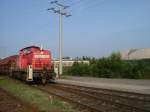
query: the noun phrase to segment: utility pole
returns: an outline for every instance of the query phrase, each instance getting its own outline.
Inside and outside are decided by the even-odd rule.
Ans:
[[[50,10],[54,12],[55,13],[59,14],[59,70],[58,68],[59,72],[58,76],[59,74],[58,78],[60,78],[61,74],[62,76],[63,70],[63,64],[62,63],[63,59],[62,61],[63,55],[63,16],[68,17],[72,16],[71,15],[66,13],[65,11],[68,7],[69,9],[69,6],[64,6],[66,5],[61,4],[56,0],[55,1],[51,1],[50,4],[54,6],[47,9],[47,10],[51,11]]]

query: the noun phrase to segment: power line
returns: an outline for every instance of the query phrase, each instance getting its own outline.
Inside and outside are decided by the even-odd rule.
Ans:
[[[82,9],[78,12],[81,13],[81,11],[83,11],[86,12],[92,9],[93,7],[94,9],[98,7],[104,3],[104,0],[79,0],[75,2],[70,5],[71,6],[71,9],[75,9],[76,8],[76,10],[74,10],[74,11],[77,11],[77,9]],[[77,6],[77,7],[74,7],[74,6]],[[72,10],[73,11],[73,10]]]
[[[104,3],[104,1],[103,0],[99,1],[100,0],[95,0],[95,1],[86,7],[85,10],[88,9],[92,10],[90,9],[92,8],[96,8]]]
[[[85,0],[79,0],[75,2],[74,2],[71,4],[69,5],[72,6],[79,4]]]

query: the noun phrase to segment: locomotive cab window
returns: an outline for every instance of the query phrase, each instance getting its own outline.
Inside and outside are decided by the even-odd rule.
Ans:
[[[24,54],[28,54],[31,53],[31,49],[24,49],[23,52]]]

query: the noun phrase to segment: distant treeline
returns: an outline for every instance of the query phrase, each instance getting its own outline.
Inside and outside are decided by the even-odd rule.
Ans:
[[[142,60],[133,60],[129,61],[121,60],[120,55],[120,53],[113,53],[112,55],[106,58],[102,58],[98,59],[94,58],[83,57],[82,60],[89,60],[90,64],[89,65],[87,64],[75,62],[72,67],[65,67],[64,70],[64,75],[81,76],[99,77],[106,78],[122,78],[139,79],[150,79],[150,59]],[[80,59],[81,61],[81,58]]]

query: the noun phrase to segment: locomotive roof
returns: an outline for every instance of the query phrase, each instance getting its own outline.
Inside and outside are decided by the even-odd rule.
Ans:
[[[26,47],[20,50],[21,51],[25,50],[26,49],[33,48],[40,49],[40,47],[36,46],[28,46],[30,47]]]

